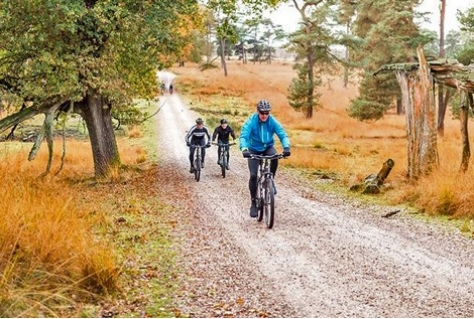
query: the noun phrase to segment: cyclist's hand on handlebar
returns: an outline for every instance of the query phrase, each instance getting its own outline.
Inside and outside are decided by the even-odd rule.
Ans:
[[[283,156],[287,157],[291,155],[290,148],[284,148],[283,153],[282,152]]]
[[[211,143],[209,141],[206,146],[207,148],[211,147]]]
[[[244,158],[250,158],[250,151],[249,153],[248,149],[244,149],[243,151],[242,149],[242,154]]]
[[[186,144],[189,148],[191,145],[191,144],[188,140],[188,142],[186,142]]]

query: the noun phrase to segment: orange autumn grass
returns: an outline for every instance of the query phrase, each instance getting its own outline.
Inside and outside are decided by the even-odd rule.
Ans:
[[[361,182],[367,175],[378,172],[386,160],[390,158],[395,161],[395,165],[385,183],[386,187],[383,197],[393,204],[409,202],[420,209],[432,214],[446,214],[458,216],[473,217],[474,197],[469,191],[458,192],[462,189],[472,189],[474,185],[474,174],[472,168],[460,178],[457,173],[461,158],[461,144],[458,121],[446,116],[445,135],[437,141],[440,155],[440,167],[432,174],[413,184],[406,179],[407,163],[407,148],[405,124],[405,118],[390,112],[381,120],[369,123],[363,123],[349,117],[346,112],[352,100],[357,97],[357,80],[353,77],[348,86],[344,87],[340,77],[326,77],[326,87],[320,88],[318,92],[322,94],[320,101],[322,105],[321,109],[315,111],[312,119],[307,119],[300,113],[291,108],[286,98],[287,88],[296,74],[290,63],[276,62],[270,64],[257,64],[249,63],[245,65],[238,61],[228,61],[229,76],[225,77],[221,68],[201,72],[196,65],[190,64],[183,68],[176,68],[172,71],[177,72],[176,88],[182,87],[190,97],[190,102],[197,101],[209,108],[229,108],[229,98],[242,115],[247,115],[254,111],[254,105],[260,99],[267,99],[272,103],[275,115],[287,128],[293,145],[291,158],[282,164],[309,170],[322,170],[336,175],[338,183],[347,188],[353,184]],[[233,122],[242,122],[244,118],[232,117]],[[236,97],[242,98],[237,103]]]
[[[67,313],[68,309],[77,302],[86,298],[90,300],[94,293],[114,290],[119,272],[116,260],[116,256],[109,245],[95,236],[96,228],[108,223],[106,212],[101,211],[99,206],[92,207],[81,186],[93,176],[93,165],[89,142],[68,141],[64,168],[57,176],[53,175],[59,170],[61,154],[61,141],[56,141],[56,150],[54,155],[52,171],[47,177],[40,178],[46,166],[47,158],[46,145],[42,147],[36,159],[30,163],[26,160],[31,143],[23,143],[18,151],[18,143],[1,143],[0,182],[2,193],[1,209],[3,213],[0,224],[0,315],[8,317],[45,317],[78,316],[78,313]],[[128,153],[122,148],[122,155],[126,161],[132,161],[141,156],[141,152],[135,151]]]

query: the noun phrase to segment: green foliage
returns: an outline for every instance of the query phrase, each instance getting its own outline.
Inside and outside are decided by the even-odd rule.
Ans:
[[[112,117],[120,122],[121,125],[137,125],[141,123],[144,119],[148,117],[148,113],[144,111],[139,108],[138,104],[133,104],[128,107],[118,111],[115,109],[112,110]]]
[[[164,1],[126,1],[120,4],[114,1],[96,1],[92,6],[85,6],[83,2],[73,2],[66,0],[53,0],[45,2],[22,0],[5,0],[0,3],[0,51],[5,53],[0,56],[0,78],[8,81],[10,88],[14,88],[17,95],[40,103],[47,100],[71,99],[77,101],[84,97],[91,89],[100,92],[107,100],[115,105],[127,104],[135,97],[152,95],[156,86],[155,70],[160,63],[159,57],[178,54],[187,43],[187,38],[177,31],[191,26],[197,9],[195,2],[190,0]]]
[[[359,90],[360,96],[349,109],[349,114],[355,118],[367,120],[380,118],[391,106],[394,100],[400,96],[399,85],[394,76],[388,76],[373,78],[373,73],[383,65],[411,61],[415,55],[415,50],[418,45],[428,43],[433,40],[430,34],[420,34],[418,28],[414,22],[414,7],[418,0],[392,0],[375,2],[370,0],[358,1],[358,15],[355,21],[355,34],[363,40],[361,45],[352,52],[352,59],[358,62],[364,71],[362,80]],[[374,110],[380,106],[380,110]]]
[[[206,42],[205,40],[199,32],[195,31],[193,33],[193,44],[192,48],[187,57],[188,60],[195,63],[199,63],[198,64],[202,62],[202,56],[206,54]]]
[[[298,77],[293,79],[288,89],[288,96],[289,104],[295,109],[306,113],[309,108],[318,107],[319,105],[319,99],[321,95],[316,93],[315,90],[316,87],[321,84],[321,80],[317,78],[317,82],[312,84],[311,86],[308,80],[308,68],[307,64],[300,64],[296,63],[293,68],[297,70]],[[312,94],[312,105],[310,105],[308,97],[311,92]],[[313,82],[315,79],[313,77]]]
[[[465,11],[464,12],[460,11],[459,10],[457,14],[459,22],[461,25],[461,31],[467,32],[471,32],[471,34],[474,30],[474,7],[472,7]]]
[[[464,65],[468,65],[474,62],[474,46],[470,44],[469,44],[464,47],[457,53],[456,58],[458,61]]]
[[[431,30],[424,29],[420,30],[420,39],[422,43],[425,56],[439,56],[439,41],[438,37],[437,32],[432,30]]]
[[[464,44],[461,33],[460,32],[455,30],[451,30],[447,35],[445,41],[445,49],[446,57],[449,58],[455,58],[462,48],[463,48]]]
[[[364,77],[361,82],[359,87],[360,95],[357,99],[353,100],[348,110],[348,115],[362,121],[376,120],[381,119],[388,109],[390,109],[393,105],[394,100],[400,93],[399,86],[393,73],[385,73],[374,76],[373,75]]]
[[[360,121],[364,121],[377,120],[383,117],[386,110],[386,105],[372,101],[364,100],[359,98],[354,100],[351,106],[348,111],[349,116],[355,118]]]
[[[317,88],[322,85],[322,80],[320,74],[330,74],[334,64],[339,58],[331,51],[331,47],[338,43],[337,35],[333,29],[335,10],[333,6],[334,1],[312,3],[297,9],[301,16],[303,23],[302,27],[294,33],[290,35],[290,42],[286,47],[297,54],[297,59],[305,61],[301,64],[296,64],[294,68],[297,70],[298,78],[293,80],[288,89],[289,94],[288,97],[290,105],[294,108],[305,112],[307,117],[311,117],[313,113],[313,109],[319,107],[319,99],[320,95],[315,93]]]

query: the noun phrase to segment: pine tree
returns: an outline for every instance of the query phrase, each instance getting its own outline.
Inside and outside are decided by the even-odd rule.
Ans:
[[[394,101],[400,98],[400,89],[394,74],[381,74],[374,78],[373,73],[382,65],[391,63],[406,62],[412,60],[415,55],[415,50],[420,41],[419,31],[414,21],[414,9],[419,0],[387,0],[383,1],[363,0],[357,3],[356,18],[354,26],[355,35],[362,40],[359,48],[353,52],[352,61],[358,61],[363,71],[361,84],[359,90],[359,97],[355,99],[348,111],[349,115],[360,120],[379,120],[394,105]]]

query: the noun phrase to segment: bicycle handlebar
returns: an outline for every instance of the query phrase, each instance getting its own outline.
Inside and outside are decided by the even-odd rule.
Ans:
[[[202,145],[196,144],[192,144],[188,147],[193,148],[209,148],[210,146],[211,145],[200,146]]]
[[[236,142],[230,143],[220,143],[212,142],[213,145],[222,146],[229,146],[236,145]]]
[[[251,156],[246,158],[253,159],[263,160],[266,159],[271,160],[284,158],[288,157],[282,154],[266,155],[249,154]]]

